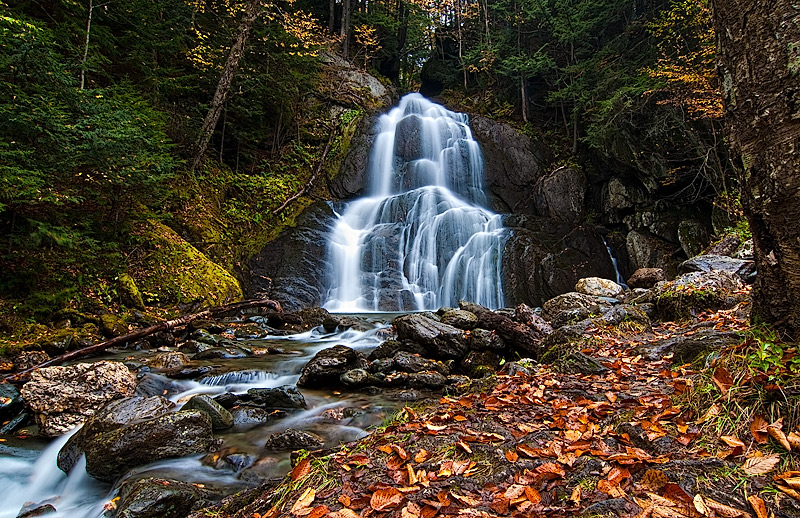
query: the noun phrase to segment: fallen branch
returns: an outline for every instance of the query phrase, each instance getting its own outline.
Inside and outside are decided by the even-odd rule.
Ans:
[[[103,351],[113,346],[125,344],[162,331],[168,331],[188,324],[196,320],[204,318],[214,318],[232,312],[254,307],[267,307],[282,313],[281,305],[276,301],[268,299],[257,299],[206,309],[198,313],[183,316],[169,320],[93,345],[64,354],[19,372],[5,377],[4,381],[12,383],[20,383],[27,380],[30,373],[41,368],[56,365],[60,365],[68,361],[86,357]]]
[[[292,202],[296,200],[308,192],[312,188],[315,181],[322,169],[325,163],[326,157],[332,145],[334,133],[332,130],[319,161],[311,177],[304,187],[294,195],[285,200],[283,204],[276,209],[272,211],[272,215],[277,215],[283,210]]]

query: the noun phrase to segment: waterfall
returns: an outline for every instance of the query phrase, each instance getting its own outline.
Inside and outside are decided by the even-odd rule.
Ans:
[[[423,310],[456,305],[460,298],[492,308],[502,307],[501,254],[506,235],[499,216],[486,209],[487,201],[483,189],[483,159],[477,142],[473,139],[466,115],[452,112],[418,94],[408,94],[394,108],[380,118],[378,131],[369,160],[367,196],[346,204],[331,232],[328,247],[330,270],[326,309],[339,312]]]

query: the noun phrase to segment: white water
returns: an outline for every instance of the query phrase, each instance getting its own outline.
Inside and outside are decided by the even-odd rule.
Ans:
[[[347,205],[332,230],[329,245],[331,283],[324,308],[338,312],[423,310],[456,305],[460,298],[492,308],[503,306],[500,257],[506,235],[499,216],[485,208],[486,198],[483,192],[483,161],[478,144],[472,136],[466,115],[449,111],[417,94],[408,94],[399,105],[380,118],[379,129],[369,161],[368,195]]]

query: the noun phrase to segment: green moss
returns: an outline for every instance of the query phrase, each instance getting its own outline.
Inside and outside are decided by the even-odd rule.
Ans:
[[[697,288],[691,285],[677,285],[672,288],[660,294],[656,300],[656,308],[661,317],[667,320],[683,320],[690,319],[695,316],[697,312],[716,306],[720,303],[718,295],[712,290]]]
[[[137,231],[141,251],[132,272],[135,277],[145,299],[149,304],[162,303],[197,304],[201,306],[216,306],[242,299],[242,291],[237,280],[227,271],[183,239],[174,231],[165,225],[154,221],[150,221]]]
[[[144,302],[141,294],[133,278],[128,273],[123,273],[117,277],[117,288],[120,299],[123,304],[128,307],[143,310],[145,309]]]

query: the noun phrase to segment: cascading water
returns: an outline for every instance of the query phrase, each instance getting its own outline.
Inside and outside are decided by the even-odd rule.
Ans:
[[[326,309],[339,312],[421,310],[456,305],[460,298],[492,308],[502,307],[501,254],[506,235],[498,215],[486,209],[486,198],[482,188],[483,161],[478,144],[472,137],[466,115],[449,111],[417,94],[408,94],[389,113],[381,117],[369,164],[367,196],[349,203],[339,217],[331,233],[329,248],[331,270]]]

